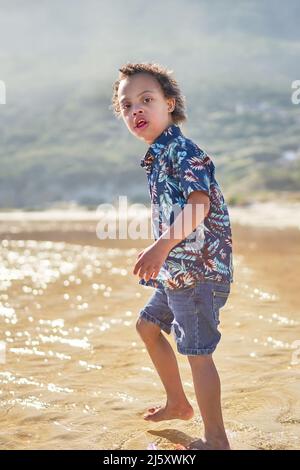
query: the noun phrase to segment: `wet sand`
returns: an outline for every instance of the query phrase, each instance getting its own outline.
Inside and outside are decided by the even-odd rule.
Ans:
[[[191,375],[187,359],[177,353],[184,387],[196,413],[191,421],[167,421],[155,424],[143,421],[142,415],[149,406],[165,402],[163,388],[144,347],[135,330],[136,317],[153,290],[140,286],[131,271],[139,250],[148,243],[143,240],[99,241],[95,235],[95,224],[93,220],[37,221],[11,221],[2,216],[0,224],[0,340],[6,343],[6,362],[0,365],[0,410],[1,416],[0,449],[146,449],[150,443],[155,443],[159,449],[173,449],[177,443],[185,445],[201,437],[203,429],[193,390]],[[258,227],[235,223],[233,227],[235,280],[230,299],[221,313],[222,340],[215,354],[215,360],[221,376],[225,424],[233,449],[296,449],[300,447],[299,373],[300,369],[299,283],[300,265],[300,230],[295,227]]]

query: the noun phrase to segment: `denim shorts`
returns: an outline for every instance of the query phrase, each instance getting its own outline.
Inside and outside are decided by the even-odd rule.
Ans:
[[[213,353],[221,337],[218,327],[219,323],[219,311],[225,304],[228,298],[230,291],[230,283],[224,283],[209,281],[201,281],[192,287],[176,289],[162,288],[157,288],[145,307],[140,312],[140,317],[157,325],[168,334],[173,333],[177,346],[178,352],[185,355],[207,355]]]

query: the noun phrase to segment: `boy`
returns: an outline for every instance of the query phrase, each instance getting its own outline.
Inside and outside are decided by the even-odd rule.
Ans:
[[[140,284],[155,287],[154,293],[140,314],[137,324],[137,330],[145,344],[148,352],[165,388],[167,396],[166,405],[152,408],[145,414],[144,419],[155,422],[172,419],[192,419],[193,410],[184,392],[174,351],[162,331],[168,334],[173,331],[179,353],[187,356],[190,363],[197,400],[204,424],[205,437],[204,444],[208,449],[230,449],[224,427],[221,408],[219,377],[212,358],[212,354],[221,336],[218,330],[220,308],[224,306],[229,295],[233,272],[231,231],[228,211],[222,194],[214,175],[215,167],[209,156],[194,143],[183,135],[177,124],[186,120],[185,109],[185,100],[175,79],[171,77],[171,72],[157,64],[147,63],[128,63],[120,69],[119,79],[114,83],[112,101],[115,114],[122,117],[130,132],[147,143],[149,148],[141,162],[147,173],[151,201],[154,242],[139,254],[133,272],[140,277]],[[174,216],[175,209],[179,209],[178,216]]]

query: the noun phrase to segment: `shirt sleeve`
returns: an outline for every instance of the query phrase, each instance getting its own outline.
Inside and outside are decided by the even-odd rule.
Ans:
[[[203,150],[191,147],[179,152],[178,159],[178,171],[181,189],[185,198],[188,199],[189,195],[194,191],[203,191],[210,197],[211,173],[211,168],[212,162],[208,155]]]

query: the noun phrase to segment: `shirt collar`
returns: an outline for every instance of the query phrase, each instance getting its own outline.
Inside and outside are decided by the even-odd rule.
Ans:
[[[140,165],[146,169],[149,172],[156,157],[169,142],[177,137],[177,136],[182,135],[181,130],[176,124],[171,124],[159,135],[149,147],[142,160],[141,161]]]

